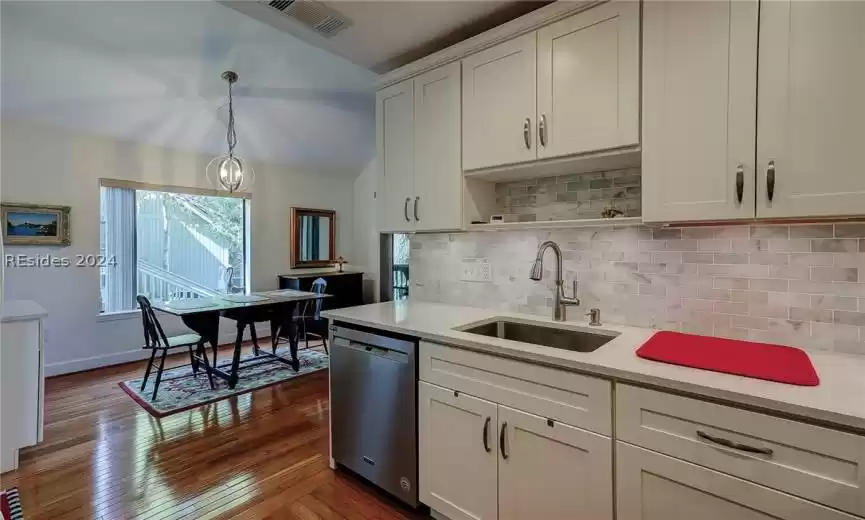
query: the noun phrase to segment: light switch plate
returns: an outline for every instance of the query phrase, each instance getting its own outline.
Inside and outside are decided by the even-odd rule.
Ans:
[[[492,283],[492,270],[490,261],[486,258],[462,258],[461,281]]]

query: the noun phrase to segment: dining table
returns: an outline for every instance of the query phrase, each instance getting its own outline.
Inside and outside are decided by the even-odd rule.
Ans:
[[[298,303],[330,297],[324,294],[286,289],[246,294],[228,294],[204,298],[178,299],[152,302],[153,309],[179,317],[188,328],[200,335],[203,341],[211,345],[213,353],[212,374],[225,380],[231,389],[238,383],[244,332],[249,326],[254,348],[255,360],[263,358],[289,364],[297,372],[300,368],[297,354],[298,340],[298,329],[294,318]],[[236,336],[231,364],[228,372],[218,367],[217,358],[220,319],[224,317],[236,321]],[[259,347],[255,326],[255,322],[270,322],[271,352]],[[280,337],[289,339],[290,359],[277,353],[277,345]]]

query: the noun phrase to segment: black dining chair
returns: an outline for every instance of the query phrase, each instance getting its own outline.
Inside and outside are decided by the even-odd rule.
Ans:
[[[156,376],[152,397],[155,402],[163,372],[165,359],[168,351],[175,348],[188,347],[190,360],[194,375],[197,377],[198,371],[198,363],[203,361],[211,389],[215,388],[210,365],[207,358],[204,341],[199,334],[191,333],[167,337],[147,297],[143,295],[137,295],[137,299],[142,315],[145,343],[143,348],[152,350],[139,391],[143,391],[152,370],[157,350],[162,352]],[[196,353],[191,349],[196,345]]]
[[[329,353],[327,345],[328,329],[327,320],[319,315],[322,309],[323,299],[318,297],[318,299],[306,301],[300,314],[295,319],[301,335],[305,342],[305,347],[309,349],[309,336],[311,335],[321,339],[326,353]],[[324,278],[317,278],[312,284],[310,292],[323,295],[326,292],[327,282]]]

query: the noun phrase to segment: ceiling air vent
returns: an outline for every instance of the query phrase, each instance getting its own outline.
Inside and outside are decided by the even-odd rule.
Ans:
[[[324,37],[331,37],[350,26],[350,22],[335,11],[322,3],[311,0],[263,0],[261,2],[315,31]]]

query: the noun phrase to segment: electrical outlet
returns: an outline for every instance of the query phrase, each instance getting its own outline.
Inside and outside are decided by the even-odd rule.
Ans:
[[[490,262],[487,258],[462,258],[461,281],[492,283],[492,270]]]

